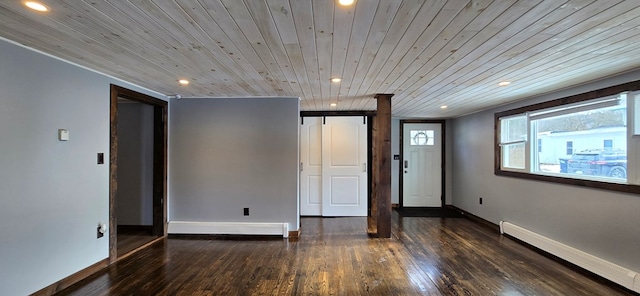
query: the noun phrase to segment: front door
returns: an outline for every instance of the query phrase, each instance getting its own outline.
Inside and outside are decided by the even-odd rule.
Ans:
[[[367,216],[367,138],[366,125],[361,117],[328,117],[324,118],[310,117],[305,117],[301,129],[301,200],[300,211],[301,215],[344,216]]]
[[[441,136],[442,126],[440,123],[407,123],[403,125],[403,159],[401,166],[403,173],[402,191],[403,207],[442,207],[442,134]]]

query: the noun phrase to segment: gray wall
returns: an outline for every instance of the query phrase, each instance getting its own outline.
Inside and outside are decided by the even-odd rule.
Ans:
[[[289,230],[298,230],[298,132],[299,98],[238,98],[220,99],[184,99],[171,101],[170,177],[169,220],[174,221],[222,222],[268,222],[289,223]],[[243,216],[244,207],[250,208],[250,216]]]
[[[96,153],[103,152],[109,160],[109,88],[111,83],[141,91],[133,86],[43,55],[0,39],[0,145],[0,263],[0,295],[26,295],[36,291],[108,257],[108,237],[96,239],[97,222],[109,222],[109,164],[96,165]],[[61,142],[57,140],[57,129],[69,129],[71,141]]]
[[[505,220],[591,254],[635,271],[640,271],[640,254],[638,250],[640,243],[640,216],[637,211],[640,207],[640,194],[626,194],[575,186],[498,176],[494,175],[494,112],[554,99],[622,83],[640,79],[640,71],[625,75],[531,99],[517,103],[455,119],[450,129],[453,143],[450,151],[453,156],[452,163],[452,200],[454,205],[494,223]],[[483,205],[479,205],[478,197],[484,197]],[[516,83],[509,87],[518,87]]]
[[[153,225],[153,220],[153,110],[153,106],[145,104],[132,102],[118,103],[118,180],[117,203],[117,225]]]
[[[394,160],[393,155],[400,155],[400,145],[399,141],[400,127],[400,119],[396,118],[392,118],[391,123],[391,151],[392,155],[391,157],[392,161],[391,166],[392,171],[391,176],[391,203],[395,204],[399,204],[399,174],[400,160]]]

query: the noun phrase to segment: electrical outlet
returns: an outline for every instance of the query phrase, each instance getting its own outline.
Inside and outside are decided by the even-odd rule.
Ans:
[[[479,204],[482,205],[483,203],[483,198],[481,197],[479,197]]]
[[[249,208],[244,208],[244,216],[249,216]]]
[[[105,235],[107,228],[105,223],[99,222],[97,228],[97,237],[98,239],[104,236],[104,233]]]

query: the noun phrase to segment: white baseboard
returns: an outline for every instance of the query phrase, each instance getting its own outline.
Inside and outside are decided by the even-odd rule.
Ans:
[[[288,223],[266,223],[234,222],[203,222],[181,221],[170,221],[168,224],[168,234],[220,234],[243,235],[281,235],[286,238],[288,235]]]
[[[600,258],[582,251],[543,236],[521,227],[505,221],[500,221],[500,233],[507,234],[538,248],[605,278],[623,286],[633,291],[640,293],[640,275],[639,273]]]

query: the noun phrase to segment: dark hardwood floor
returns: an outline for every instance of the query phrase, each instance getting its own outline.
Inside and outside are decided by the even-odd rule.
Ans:
[[[204,237],[171,237],[123,260],[63,291],[58,295],[362,295],[366,294],[377,295],[633,295],[628,291],[604,283],[558,263],[486,227],[464,218],[448,218],[400,217],[393,212],[392,239],[373,239],[366,236],[367,218],[302,218],[302,235],[296,240],[254,238],[232,239]]]
[[[117,256],[120,257],[139,247],[144,245],[152,241],[158,237],[152,235],[151,227],[141,226],[119,226],[117,233]]]

